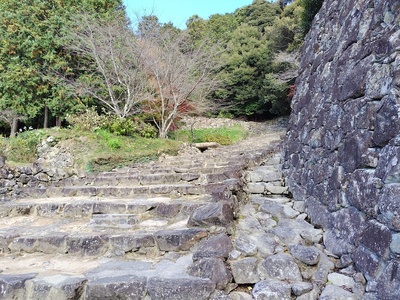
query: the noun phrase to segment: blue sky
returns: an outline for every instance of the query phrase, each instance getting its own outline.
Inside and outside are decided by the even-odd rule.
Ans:
[[[134,20],[135,12],[140,16],[152,14],[156,15],[162,23],[172,22],[177,27],[182,29],[186,28],[185,23],[188,18],[196,14],[204,19],[208,19],[209,16],[217,13],[221,14],[234,12],[238,8],[251,4],[253,0],[123,0],[128,15]]]

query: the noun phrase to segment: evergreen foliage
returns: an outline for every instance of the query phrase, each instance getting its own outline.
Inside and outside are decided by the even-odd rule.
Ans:
[[[304,9],[302,15],[302,20],[303,34],[306,35],[310,29],[312,24],[313,19],[320,9],[324,1],[325,0],[300,0],[300,4]]]
[[[323,0],[253,0],[252,4],[239,8],[233,13],[211,15],[207,21],[194,14],[186,23],[187,29],[183,31],[174,27],[171,23],[161,25],[156,15],[144,16],[133,30],[127,17],[121,0],[9,0],[0,2],[0,123],[1,127],[16,125],[16,119],[24,120],[25,124],[41,127],[40,122],[46,127],[46,116],[49,111],[51,118],[65,118],[92,106],[107,107],[108,100],[117,104],[108,108],[120,122],[118,129],[129,130],[124,127],[129,123],[118,119],[133,113],[145,113],[165,136],[170,127],[174,126],[177,115],[169,116],[168,111],[190,113],[196,109],[195,102],[208,94],[211,101],[219,105],[219,109],[212,113],[255,118],[289,113],[290,99],[289,78],[280,75],[293,67],[292,61],[278,61],[281,52],[293,57],[302,44],[304,33],[311,25],[312,20],[322,4]],[[129,55],[137,55],[142,59],[145,54],[132,51],[132,45],[151,46],[147,61],[136,60],[131,69],[145,66],[144,73],[138,82],[147,84],[144,90],[147,94],[140,94],[133,108],[124,106],[123,100],[133,95],[128,89],[127,78],[132,79],[130,72],[125,78],[119,74],[115,80],[108,80],[95,57],[76,48],[78,35],[70,32],[89,34],[84,27],[80,27],[75,16],[84,11],[91,23],[108,30],[110,24],[118,24],[120,36],[113,35],[113,40],[95,37],[96,47],[106,44],[117,43],[120,53],[115,52],[115,57],[127,59],[117,62],[105,53],[98,56],[105,66],[123,67],[130,64]],[[211,46],[219,48],[213,64],[212,79],[218,79],[218,89],[214,83],[203,89],[187,89],[177,102],[178,83],[161,85],[156,79],[169,74],[178,68],[171,65],[171,70],[159,69],[161,60],[164,67],[174,61],[181,66],[188,64],[187,57],[207,56]],[[196,83],[199,75],[200,60],[192,64],[192,69],[175,72],[177,79],[186,78]],[[82,90],[85,84],[96,88],[96,93]],[[161,120],[165,116],[166,120],[165,131],[161,130],[163,126]],[[69,81],[82,84],[80,86],[65,84]],[[157,60],[150,59],[157,54]],[[210,109],[216,105],[207,105]],[[147,108],[141,106],[147,103]]]

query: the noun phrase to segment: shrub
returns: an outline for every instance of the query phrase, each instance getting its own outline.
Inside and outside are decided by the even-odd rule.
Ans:
[[[111,133],[109,131],[102,129],[98,129],[96,132],[97,136],[99,136],[105,142],[108,147],[114,150],[119,149],[122,147],[122,144],[120,140]]]
[[[88,108],[83,112],[72,115],[67,115],[66,121],[75,129],[85,131],[96,131],[100,129],[105,130],[116,135],[125,136],[133,136],[137,135],[148,138],[153,138],[157,136],[157,129],[153,126],[137,117],[125,117],[125,118],[114,115],[107,114],[99,115],[95,109],[96,108]]]
[[[221,145],[229,145],[233,143],[233,142],[229,136],[221,134],[215,133],[207,133],[202,136],[202,142],[215,142]]]
[[[44,131],[40,130],[33,130],[31,131],[25,131],[20,133],[15,137],[9,139],[8,147],[4,152],[9,160],[22,163],[30,163],[34,161],[37,157],[37,149],[38,145],[42,142],[42,140],[45,135]]]
[[[73,114],[67,114],[66,119],[67,122],[75,129],[85,131],[93,131],[97,129],[97,128],[101,128],[104,123],[105,123],[105,119],[104,116],[99,115],[94,107],[89,107],[91,108],[88,108],[84,111],[79,113]]]

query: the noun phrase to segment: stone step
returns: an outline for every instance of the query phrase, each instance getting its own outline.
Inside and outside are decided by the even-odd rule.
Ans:
[[[227,179],[223,181],[215,183],[195,184],[186,183],[174,184],[144,185],[132,186],[128,185],[122,186],[88,186],[42,187],[27,187],[22,190],[19,197],[43,198],[44,197],[65,197],[88,196],[92,197],[117,198],[136,197],[142,195],[192,195],[211,194],[216,189],[226,186],[232,189],[237,189],[240,185],[238,179]],[[205,178],[205,181],[214,181],[213,175]],[[217,175],[218,179],[222,179]]]
[[[152,221],[153,228],[149,228],[136,223],[139,226],[135,229],[128,227],[108,227],[100,230],[83,222],[43,224],[34,223],[29,227],[23,226],[4,228],[0,230],[0,252],[4,255],[16,254],[21,255],[25,253],[38,253],[72,255],[86,257],[99,257],[103,256],[112,257],[117,256],[140,257],[144,256],[148,258],[161,256],[168,252],[173,252],[188,251],[202,239],[208,236],[208,231],[202,228],[186,228],[186,222],[179,222],[168,227],[165,221],[157,225],[155,221]]]
[[[226,167],[218,169],[212,169],[208,168],[205,172],[200,172],[204,170],[194,170],[197,172],[187,172],[191,170],[174,168],[176,169],[170,173],[158,173],[154,174],[150,173],[140,174],[135,174],[114,172],[102,173],[96,176],[91,176],[84,179],[77,178],[61,181],[53,185],[58,187],[67,186],[83,186],[87,185],[92,186],[118,186],[135,185],[139,186],[148,185],[152,185],[190,183],[196,184],[205,182],[210,183],[216,183],[231,178],[239,178],[239,172],[240,168],[236,167]]]
[[[55,217],[73,218],[90,217],[97,214],[140,214],[145,213],[149,214],[151,212],[154,217],[174,217],[179,214],[187,216],[198,207],[203,205],[212,201],[212,195],[197,195],[195,196],[187,196],[179,198],[161,197],[126,199],[122,198],[114,199],[110,198],[106,199],[93,197],[94,198],[84,197],[73,197],[24,199],[20,199],[4,203],[0,207],[0,217],[5,218],[5,217],[28,216]]]
[[[97,214],[93,215],[88,225],[96,228],[103,228],[107,229],[111,228],[126,229],[130,229],[134,227],[140,222],[140,215],[136,214]]]
[[[85,300],[104,299],[195,299],[201,300],[210,299],[217,285],[212,280],[189,275],[186,270],[190,268],[192,261],[191,255],[187,255],[174,260],[148,261],[112,259],[93,260],[95,259],[66,257],[62,255],[28,254],[11,260],[7,258],[0,258],[0,263],[3,273],[0,274],[1,299],[30,299],[34,300],[51,299],[65,300],[70,299],[80,299]]]

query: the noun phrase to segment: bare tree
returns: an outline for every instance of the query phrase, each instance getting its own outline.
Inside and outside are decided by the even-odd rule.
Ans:
[[[81,14],[76,19],[76,26],[71,33],[71,42],[68,49],[82,57],[90,58],[93,68],[82,70],[85,75],[81,76],[73,81],[69,80],[76,92],[80,94],[86,94],[96,99],[109,110],[120,117],[125,117],[141,110],[141,105],[149,96],[145,74],[139,64],[138,58],[142,55],[136,51],[140,49],[137,45],[138,41],[129,27],[124,17],[117,17],[112,20],[102,20],[96,19],[86,14]]]
[[[194,47],[185,33],[169,27],[158,28],[157,26],[151,26],[149,30],[140,32],[140,59],[148,78],[153,93],[153,97],[148,102],[147,108],[151,115],[159,131],[159,138],[166,138],[169,131],[178,117],[184,114],[195,113],[199,113],[212,107],[212,103],[207,99],[207,95],[217,86],[217,81],[212,76],[213,71],[216,66],[216,47],[205,42]]]

